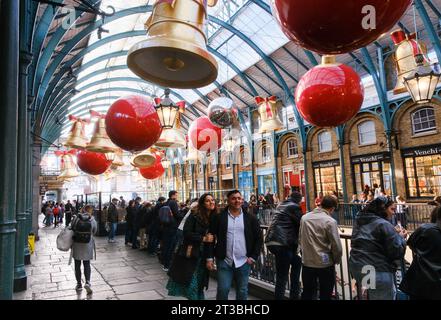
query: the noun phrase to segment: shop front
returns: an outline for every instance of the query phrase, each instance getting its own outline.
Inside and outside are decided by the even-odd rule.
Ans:
[[[304,198],[306,193],[305,179],[303,167],[295,167],[289,166],[282,169],[283,171],[283,192],[284,198],[290,197],[291,192],[296,191],[301,193]],[[301,205],[303,212],[306,212],[306,202],[302,200]]]
[[[252,186],[252,172],[250,171],[243,171],[238,173],[238,184],[239,190],[242,194],[245,200],[248,201],[250,197],[251,193],[253,193]]]
[[[269,169],[259,170],[258,168],[257,172],[258,182],[258,190],[259,194],[266,194],[269,189],[271,194],[273,194],[277,192],[276,177],[275,170],[273,169]]]
[[[441,194],[441,144],[433,145],[402,150],[402,155],[404,163],[404,169],[407,198],[416,200],[420,198],[425,200],[430,199]]]
[[[356,194],[362,193],[366,185],[372,188],[375,184],[381,187],[387,195],[391,195],[391,183],[390,160],[390,154],[385,152],[385,153],[372,154],[368,155],[355,156],[351,158],[353,178],[354,188]]]
[[[339,198],[343,198],[342,181],[342,177],[340,163],[338,159],[337,160],[333,160],[321,162],[317,162],[313,163],[314,175],[314,187],[315,195],[316,197],[320,191],[323,195],[332,194],[336,194]]]

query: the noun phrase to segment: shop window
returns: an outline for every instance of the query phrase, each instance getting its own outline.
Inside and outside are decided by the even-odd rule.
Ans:
[[[418,110],[411,115],[412,119],[412,125],[413,133],[416,134],[431,131],[436,129],[435,115],[434,110],[433,108],[426,108]]]
[[[287,152],[288,158],[290,158],[298,156],[298,150],[297,141],[296,139],[292,139],[287,142]]]
[[[262,155],[263,161],[264,163],[271,162],[271,151],[269,146],[267,145],[263,145],[262,148]]]
[[[231,153],[229,153],[225,158],[225,168],[227,169],[231,169]]]
[[[329,131],[324,131],[318,135],[319,151],[320,152],[327,152],[332,151],[332,142],[331,135]]]
[[[249,150],[243,150],[241,153],[241,165],[244,166],[244,167],[249,165],[250,163],[250,155],[248,151]]]
[[[359,145],[375,144],[376,142],[376,138],[375,125],[374,121],[365,121],[358,125]]]
[[[211,160],[211,172],[215,172],[217,168],[216,165],[216,159],[213,157]]]

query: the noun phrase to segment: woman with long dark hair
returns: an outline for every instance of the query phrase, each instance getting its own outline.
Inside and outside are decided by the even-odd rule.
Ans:
[[[390,221],[395,211],[395,203],[390,199],[383,197],[378,197],[368,204],[357,216],[353,230],[351,242],[351,248],[349,264],[350,270],[357,282],[359,290],[363,286],[366,286],[370,300],[395,300],[396,289],[394,279],[394,273],[396,270],[396,262],[400,261],[404,256],[406,248],[406,244],[405,240],[407,233],[405,229],[395,229]],[[361,290],[358,291],[360,298],[361,296]]]
[[[214,197],[210,194],[206,193],[199,198],[197,208],[193,210],[186,220],[183,231],[184,239],[182,244],[176,253],[169,271],[170,278],[166,287],[170,296],[182,296],[192,300],[205,300],[204,288],[208,289],[209,272],[206,266],[206,255],[207,245],[214,241],[213,236],[208,233],[209,223],[212,215],[217,213]]]

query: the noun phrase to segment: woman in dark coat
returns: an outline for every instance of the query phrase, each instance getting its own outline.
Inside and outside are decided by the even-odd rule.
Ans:
[[[204,194],[199,198],[197,209],[193,211],[187,219],[184,226],[183,232],[184,238],[183,243],[176,254],[169,272],[170,278],[166,287],[170,296],[183,296],[190,300],[205,300],[204,289],[208,289],[209,272],[206,266],[206,244],[213,243],[213,235],[208,234],[209,223],[211,214],[216,214],[216,209],[214,197],[210,194]],[[193,258],[181,258],[187,254],[193,256]],[[190,254],[193,249],[195,253]],[[184,260],[185,264],[180,263]]]
[[[413,232],[407,243],[413,252],[413,261],[402,282],[400,285],[400,289],[409,295],[411,300],[441,300],[441,205],[433,210],[431,222],[423,225]]]

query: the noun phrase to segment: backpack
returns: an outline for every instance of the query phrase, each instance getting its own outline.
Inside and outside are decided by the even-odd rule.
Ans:
[[[53,210],[53,215],[57,216],[59,213],[60,209],[57,207],[56,206]]]
[[[173,220],[173,215],[170,207],[168,206],[163,206],[159,209],[159,213],[158,215],[160,224],[164,226],[167,226],[171,224]]]
[[[74,242],[81,243],[89,243],[91,240],[92,232],[92,228],[91,217],[87,214],[78,214],[76,222],[73,226],[74,234],[73,238]]]

